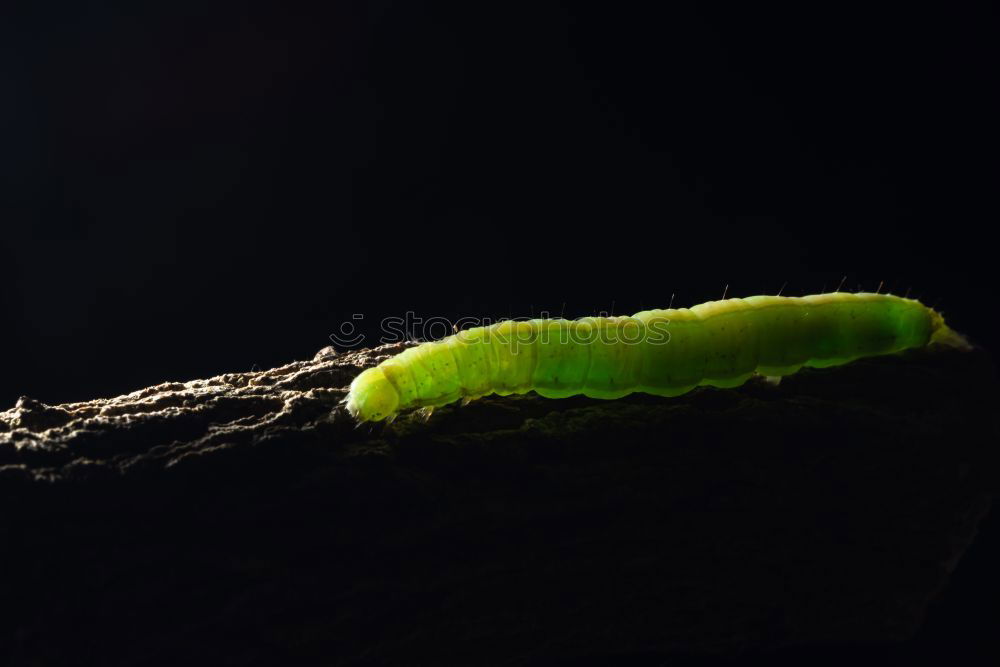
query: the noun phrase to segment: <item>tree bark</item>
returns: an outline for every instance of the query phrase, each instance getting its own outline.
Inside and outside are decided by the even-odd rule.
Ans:
[[[805,370],[774,387],[755,380],[733,391],[704,388],[671,400],[637,394],[617,401],[511,396],[440,408],[428,419],[403,417],[391,425],[356,425],[340,404],[355,373],[405,348],[396,345],[338,355],[328,348],[313,359],[259,372],[161,384],[115,398],[52,406],[24,397],[0,416],[0,596],[0,663],[15,665],[259,664],[392,665],[540,664],[586,656],[620,663],[631,654],[727,653],[843,642],[896,641],[910,637],[970,543],[998,485],[996,381],[987,353],[929,348],[822,370]]]

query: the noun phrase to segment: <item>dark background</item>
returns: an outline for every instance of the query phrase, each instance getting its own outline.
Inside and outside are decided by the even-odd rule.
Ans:
[[[0,27],[0,208],[4,367],[0,379],[0,407],[10,407],[21,394],[52,403],[114,395],[166,380],[184,380],[308,358],[356,313],[370,342],[384,316],[500,317],[563,312],[569,317],[675,305],[765,292],[793,295],[843,288],[907,292],[943,310],[953,326],[988,347],[996,337],[994,243],[996,163],[996,11],[986,4],[909,5],[904,11],[842,5],[770,7],[713,4],[524,2],[329,2],[308,10],[271,3],[32,3],[6,9]],[[997,625],[995,548],[988,540],[969,555],[918,645],[990,651]]]

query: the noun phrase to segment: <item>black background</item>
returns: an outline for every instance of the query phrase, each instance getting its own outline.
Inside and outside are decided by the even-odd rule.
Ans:
[[[952,325],[988,347],[996,337],[994,244],[996,161],[996,11],[985,4],[895,8],[843,5],[735,6],[711,3],[395,2],[327,2],[312,8],[259,3],[33,3],[6,9],[0,28],[0,194],[4,368],[0,377],[0,405],[10,407],[21,394],[51,403],[114,395],[166,380],[184,380],[308,358],[356,313],[369,343],[385,316],[500,317],[563,312],[570,317],[695,303],[728,295],[812,293],[837,288],[907,292],[944,311]],[[985,653],[999,618],[986,543],[972,551],[915,647]]]

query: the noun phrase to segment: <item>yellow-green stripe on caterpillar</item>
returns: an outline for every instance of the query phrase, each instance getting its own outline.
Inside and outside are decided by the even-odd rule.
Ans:
[[[915,300],[886,294],[837,292],[799,297],[757,296],[708,302],[689,308],[643,311],[629,317],[589,317],[576,320],[546,319],[501,322],[492,326],[467,329],[437,341],[420,344],[360,373],[352,382],[345,407],[359,422],[392,419],[398,412],[413,408],[432,407],[491,394],[534,393],[558,399],[579,394],[611,400],[635,392],[674,397],[701,385],[729,388],[741,385],[755,374],[779,377],[797,372],[802,367],[830,367],[868,356],[888,354],[933,343],[969,348],[968,342],[945,324],[941,314]]]

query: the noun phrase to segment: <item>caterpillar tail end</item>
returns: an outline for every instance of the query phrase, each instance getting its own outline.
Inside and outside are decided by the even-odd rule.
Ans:
[[[974,347],[965,336],[946,326],[942,326],[933,333],[930,341],[932,344],[936,343],[963,350],[970,350]]]
[[[964,350],[970,350],[974,347],[965,336],[952,329],[946,325],[943,318],[939,313],[932,311],[933,315],[931,338],[929,344],[941,344],[946,346]]]

